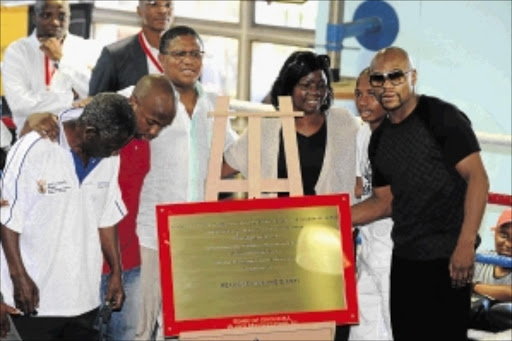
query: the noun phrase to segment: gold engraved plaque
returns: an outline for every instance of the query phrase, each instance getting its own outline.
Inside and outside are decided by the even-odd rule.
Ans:
[[[173,217],[171,223],[170,238],[172,242],[171,255],[173,262],[173,271],[176,320],[184,320],[226,316],[278,313],[300,311],[317,311],[345,309],[343,270],[338,216],[336,207],[316,207],[230,213],[213,213]]]
[[[334,321],[338,324],[352,324],[358,322],[355,282],[355,271],[350,219],[350,206],[347,194],[319,196],[241,200],[218,202],[161,205],[157,206],[160,262],[165,335],[177,335],[181,332],[288,324],[312,323]]]

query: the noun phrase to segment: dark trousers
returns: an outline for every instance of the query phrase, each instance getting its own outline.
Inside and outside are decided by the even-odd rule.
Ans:
[[[350,325],[336,325],[334,341],[344,341],[348,340],[350,331]]]
[[[81,315],[73,317],[47,317],[19,316],[13,315],[12,319],[23,341],[34,340],[82,340],[93,341],[99,339],[98,331],[94,328],[94,324],[97,317],[99,309],[98,308]]]
[[[429,261],[417,261],[404,259],[393,255],[391,267],[390,298],[390,305],[391,321],[394,340],[433,340],[437,339],[456,340],[467,340],[467,332],[469,320],[470,302],[470,285],[460,288],[452,288],[449,270],[449,259],[440,259]]]

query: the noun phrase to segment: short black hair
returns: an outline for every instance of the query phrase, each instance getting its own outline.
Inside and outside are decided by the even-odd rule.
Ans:
[[[170,42],[177,37],[181,36],[185,36],[187,35],[195,37],[199,42],[202,48],[204,47],[203,42],[199,35],[195,30],[188,26],[180,25],[182,26],[176,26],[169,29],[162,35],[160,39],[159,52],[163,54],[167,54],[167,48]]]
[[[321,107],[321,111],[324,112],[329,109],[332,104],[333,98],[333,92],[331,84],[332,80],[332,77],[330,69],[330,58],[326,55],[319,55],[310,51],[295,51],[287,58],[282,67],[277,78],[273,84],[271,92],[271,103],[278,110],[278,96],[291,96],[294,88],[297,85],[301,78],[317,70],[322,70],[326,76],[328,92],[325,100]]]
[[[363,75],[365,75],[369,76],[370,74],[370,67],[367,67],[363,69],[359,74],[356,81],[356,88],[359,84],[360,80]]]

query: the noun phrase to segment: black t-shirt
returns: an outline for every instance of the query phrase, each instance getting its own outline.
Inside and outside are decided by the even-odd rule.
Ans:
[[[322,168],[325,152],[327,133],[326,123],[324,122],[320,129],[315,133],[308,137],[301,134],[297,133],[297,140],[299,155],[300,165],[304,195],[316,195],[315,188]],[[287,178],[287,171],[282,133],[281,132],[278,159],[278,178]],[[278,196],[288,196],[288,193],[279,193]]]
[[[472,153],[481,150],[468,118],[455,106],[432,97],[420,96],[417,107],[406,119],[397,124],[392,124],[387,118],[372,134],[369,149],[369,157],[372,165],[373,187],[390,185],[393,194],[392,215],[394,226],[392,233],[395,253],[403,258],[424,260],[450,257],[454,249],[462,226],[466,188],[466,182],[454,168],[457,163]]]

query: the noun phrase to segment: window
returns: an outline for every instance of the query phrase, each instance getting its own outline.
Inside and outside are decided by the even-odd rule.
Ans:
[[[205,55],[202,81],[207,89],[242,100],[260,101],[268,93],[280,67],[288,55],[296,49],[311,49],[315,43],[314,30],[316,21],[318,1],[296,1],[289,3],[267,2],[263,0],[245,1],[226,1],[174,0],[175,25],[186,25],[195,29],[201,36],[205,45]],[[140,31],[140,20],[136,14],[137,0],[127,0],[107,1],[95,1],[95,9],[93,19],[94,37],[102,43],[107,44]]]
[[[138,0],[101,0],[99,1],[95,1],[95,7],[100,8],[105,8],[124,11],[135,12],[138,4]]]
[[[218,93],[220,95],[226,95],[235,98],[237,94],[237,86],[238,46],[238,40],[236,39],[217,36],[201,35],[204,45],[205,55],[203,59],[203,72],[201,78],[201,82],[205,90]]]
[[[230,0],[232,1],[220,1],[188,0],[186,1],[174,1],[174,12],[181,17],[196,19],[209,20],[234,23],[239,22],[239,17],[240,1]]]
[[[291,28],[315,29],[318,4],[314,1],[300,2],[299,0],[298,4],[289,4],[276,2],[269,4],[264,1],[256,1],[255,6],[255,23],[258,24],[279,26]]]
[[[293,46],[258,42],[254,42],[252,46],[251,81],[250,79],[251,91],[250,101],[257,102],[261,102],[269,93],[275,79],[276,79],[281,67],[288,56],[294,51],[302,48],[297,46]],[[272,55],[271,59],[268,58]]]
[[[133,26],[110,24],[97,23],[93,25],[93,35],[97,41],[104,45],[107,45],[114,42],[125,38],[132,35],[137,34],[141,30],[139,26]]]

